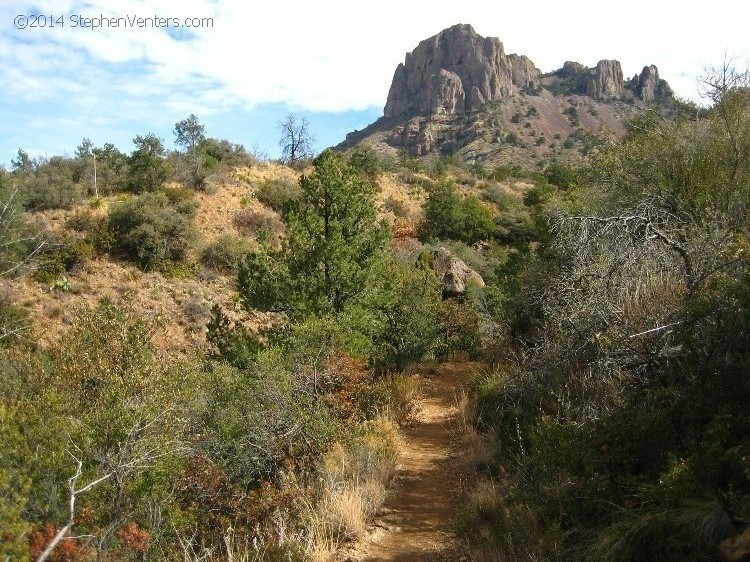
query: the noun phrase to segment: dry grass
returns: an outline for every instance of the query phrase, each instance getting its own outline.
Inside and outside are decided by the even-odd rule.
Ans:
[[[497,453],[497,444],[493,435],[479,433],[474,426],[473,421],[477,419],[476,402],[469,395],[466,389],[462,389],[457,399],[456,405],[458,412],[458,428],[463,446],[462,460],[466,468],[471,471],[480,471],[490,466]]]
[[[94,306],[101,298],[108,298],[117,303],[129,300],[137,312],[150,317],[159,316],[168,320],[155,343],[161,354],[186,354],[205,345],[206,312],[215,303],[220,304],[233,322],[240,322],[253,330],[269,319],[260,314],[246,315],[237,306],[234,275],[225,275],[210,271],[190,273],[182,278],[164,276],[158,272],[145,273],[130,265],[103,257],[87,260],[81,271],[68,277],[70,292],[57,291],[28,277],[4,280],[3,284],[14,297],[11,304],[24,308],[29,314],[34,328],[33,341],[45,346],[57,340],[68,327],[66,321],[80,305]],[[301,173],[281,164],[266,163],[256,166],[239,168],[214,178],[210,190],[194,192],[198,207],[195,221],[200,241],[189,253],[187,261],[198,262],[203,248],[227,236],[244,237],[250,243],[254,242],[252,236],[259,231],[270,236],[270,243],[278,245],[283,228],[278,214],[262,205],[254,196],[258,186],[274,181],[297,182]],[[132,196],[123,193],[101,198],[98,207],[93,208],[90,199],[69,210],[52,210],[33,214],[31,219],[49,232],[63,238],[68,235],[80,236],[80,221],[105,217],[108,209],[118,201]],[[389,197],[404,203],[408,217],[399,219],[402,235],[413,234],[414,226],[420,219],[424,192],[401,183],[396,175],[388,173],[381,178],[378,199],[381,204]],[[387,210],[380,216],[392,222],[397,218]],[[170,183],[168,189],[180,189],[180,184]]]
[[[349,449],[336,443],[320,462],[317,472],[319,502],[307,512],[310,534],[313,538],[310,553],[314,560],[329,560],[344,542],[362,537],[366,529],[367,521],[385,500],[387,488],[395,473],[401,441],[396,423],[383,415],[366,423],[363,435]]]

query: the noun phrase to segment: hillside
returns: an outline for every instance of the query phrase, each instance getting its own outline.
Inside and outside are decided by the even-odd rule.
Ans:
[[[263,313],[245,313],[238,304],[236,288],[236,273],[223,267],[207,265],[204,253],[215,244],[226,245],[228,241],[242,241],[241,247],[247,249],[258,248],[257,236],[267,229],[276,240],[284,234],[279,208],[262,204],[257,195],[262,186],[271,185],[276,189],[297,185],[301,172],[281,164],[268,162],[230,169],[213,177],[207,189],[195,193],[196,210],[195,219],[196,239],[186,257],[187,269],[173,272],[143,271],[136,265],[103,254],[81,257],[58,274],[42,281],[30,275],[3,280],[5,300],[20,307],[30,315],[35,340],[42,346],[55,342],[70,325],[73,314],[83,305],[93,306],[104,297],[118,303],[129,303],[137,314],[168,320],[155,342],[162,354],[188,354],[206,347],[206,328],[212,306],[218,304],[229,313],[232,320],[256,328],[267,321]],[[425,192],[406,183],[398,173],[384,173],[378,181],[378,210],[380,217],[394,225],[401,238],[412,235],[422,216],[421,205]],[[113,194],[97,200],[93,209],[90,201],[82,201],[67,208],[34,213],[34,219],[38,227],[48,232],[60,249],[85,239],[76,222],[107,218],[108,210],[116,206],[123,197]],[[166,187],[175,191],[185,190],[184,186],[173,182]]]
[[[629,120],[652,109],[668,117],[674,113],[676,103],[671,89],[653,65],[645,66],[640,74],[625,80],[618,60],[602,60],[593,69],[568,61],[559,70],[543,73],[525,55],[505,54],[503,44],[496,38],[483,38],[467,25],[456,25],[420,43],[396,69],[382,118],[364,129],[350,133],[339,148],[346,149],[366,142],[383,153],[394,154],[403,149],[416,156],[457,154],[466,161],[492,165],[513,163],[532,168],[551,160],[576,163],[597,152],[599,147],[616,142],[623,137]]]
[[[726,66],[707,75],[713,107],[684,115],[654,66],[625,82],[618,61],[601,61],[593,70],[571,63],[544,75],[523,55],[506,55],[500,40],[480,37],[468,26],[456,26],[420,43],[396,71],[383,118],[353,146],[308,157],[300,123],[288,116],[283,162],[258,158],[236,143],[208,137],[195,114],[175,124],[177,150],[168,152],[155,134],[136,135],[131,153],[84,139],[73,155],[33,158],[22,150],[0,175],[0,559],[59,562],[159,560],[316,562],[382,560],[746,560],[750,555],[750,378],[750,77]],[[642,115],[653,108],[670,119],[642,119],[625,134],[627,114]]]

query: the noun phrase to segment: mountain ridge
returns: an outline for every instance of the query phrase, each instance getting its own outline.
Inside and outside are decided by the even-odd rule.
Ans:
[[[626,122],[649,107],[668,113],[674,105],[674,94],[668,83],[660,77],[656,65],[646,65],[640,73],[625,80],[620,62],[613,59],[602,59],[592,68],[567,60],[560,69],[544,73],[525,54],[507,53],[500,39],[478,35],[470,24],[456,24],[419,43],[396,68],[381,118],[361,131],[352,131],[337,148],[345,150],[365,141],[384,153],[405,150],[415,156],[458,154],[467,160],[506,161],[528,161],[559,157],[570,160],[586,157],[596,146],[624,137]]]

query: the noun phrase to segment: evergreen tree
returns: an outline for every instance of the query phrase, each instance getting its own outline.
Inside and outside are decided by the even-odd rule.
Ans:
[[[128,169],[129,173],[128,186],[130,190],[139,193],[155,190],[165,182],[170,175],[164,158],[165,152],[161,139],[152,133],[145,136],[137,135],[133,141],[136,147],[128,159]]]
[[[380,262],[388,236],[387,228],[377,222],[374,201],[375,189],[370,183],[358,175],[343,155],[327,150],[314,160],[314,171],[300,180],[302,197],[292,204],[284,218],[287,229],[287,239],[282,252],[268,252],[264,258],[258,254],[251,254],[240,271],[240,292],[246,306],[265,310],[284,309],[296,316],[311,314],[341,313],[350,302],[363,294],[374,274],[376,265]],[[260,275],[260,265],[269,275]]]

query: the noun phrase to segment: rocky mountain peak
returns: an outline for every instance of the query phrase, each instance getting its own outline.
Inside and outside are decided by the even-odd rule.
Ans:
[[[603,100],[617,98],[622,95],[624,85],[622,68],[620,62],[616,60],[600,60],[597,65],[589,74],[586,92],[588,96],[598,100]]]
[[[459,114],[475,109],[487,102],[507,96],[522,88],[539,86],[539,72],[527,56],[505,55],[502,42],[497,38],[479,36],[470,25],[458,24],[422,41],[396,69],[384,111],[385,117],[407,117],[416,115]]]
[[[646,102],[650,102],[673,98],[674,94],[671,88],[667,82],[659,77],[658,68],[654,65],[645,66],[640,74],[633,77],[629,83],[629,85],[637,96],[637,97]]]
[[[667,83],[661,79],[655,66],[646,66],[641,73],[624,82],[620,61],[604,59],[591,68],[569,60],[561,68],[542,75],[528,56],[506,53],[499,38],[481,36],[469,25],[458,24],[420,42],[396,68],[382,117],[361,131],[352,131],[338,147],[344,150],[364,141],[391,155],[404,149],[416,157],[434,154],[457,154],[469,161],[515,163],[522,159],[530,166],[537,165],[541,158],[583,159],[596,150],[598,145],[615,141],[626,133],[625,122],[653,103],[668,113],[673,110],[673,94]]]

